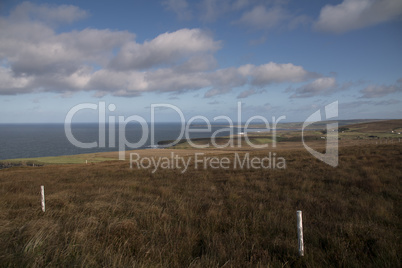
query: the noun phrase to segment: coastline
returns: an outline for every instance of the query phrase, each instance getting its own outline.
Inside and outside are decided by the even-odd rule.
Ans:
[[[216,141],[221,144],[225,144],[230,139],[243,143],[241,145],[235,144],[231,147],[216,148],[212,146],[201,149],[194,148],[189,144],[187,140],[182,140],[173,146],[165,147],[165,144],[171,142],[171,140],[160,140],[156,148],[149,147],[129,150],[126,151],[126,160],[130,152],[135,152],[145,156],[154,155],[164,156],[173,150],[180,153],[180,155],[193,154],[200,151],[210,154],[222,154],[237,151],[256,151],[245,143],[246,136],[254,144],[267,144],[271,150],[273,141],[269,132],[249,132],[248,135],[236,134],[229,136],[216,137]],[[374,121],[352,125],[348,125],[349,130],[340,132],[339,133],[340,146],[354,144],[359,140],[359,142],[375,143],[375,140],[382,140],[395,139],[399,141],[401,137],[395,129],[401,129],[402,123],[401,119],[389,120]],[[0,160],[0,169],[16,166],[39,166],[51,164],[77,164],[94,163],[108,161],[115,161],[119,159],[119,150],[106,150],[90,153],[61,155],[55,156],[26,157],[22,158],[13,158]],[[287,149],[285,150],[303,148],[301,141],[301,131],[292,131],[290,128],[285,130],[277,130],[276,137],[277,150]],[[310,142],[316,143],[319,147],[325,146],[325,139],[321,140],[323,133],[314,129],[308,129],[307,135],[305,134],[304,140]],[[192,138],[191,142],[201,145],[211,141],[210,137],[208,138]]]

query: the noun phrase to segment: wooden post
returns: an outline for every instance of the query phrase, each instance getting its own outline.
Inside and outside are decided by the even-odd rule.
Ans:
[[[299,256],[304,256],[304,251],[303,234],[302,217],[302,211],[298,210],[297,213],[297,230],[298,240],[299,252]]]
[[[44,191],[44,187],[42,184],[41,189],[41,199],[42,211],[45,212],[45,196]]]
[[[88,163],[87,159],[86,161],[86,165]]]

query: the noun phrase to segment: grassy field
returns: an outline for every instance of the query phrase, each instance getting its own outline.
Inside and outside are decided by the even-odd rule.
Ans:
[[[87,164],[56,164],[38,167],[16,167],[0,170],[0,267],[94,267],[98,266],[109,267],[239,267],[250,266],[299,267],[401,267],[401,213],[402,143],[376,145],[372,142],[355,145],[351,143],[340,147],[338,167],[333,168],[316,159],[294,142],[282,144],[276,151],[277,156],[286,159],[286,169],[201,169],[192,164],[185,174],[177,169],[160,170],[154,173],[147,169],[130,169],[128,161],[110,161]],[[305,256],[298,258],[296,228],[296,210],[303,210]],[[165,150],[146,150],[148,155],[166,156],[172,151],[189,158],[190,150]],[[46,213],[40,211],[40,185],[45,185],[46,199]],[[233,160],[233,151],[205,151]],[[249,151],[251,157],[265,157],[268,150]],[[323,144],[318,142],[315,147],[320,148]],[[114,158],[110,153],[102,156]]]
[[[339,139],[342,140],[342,145],[350,144],[350,141],[361,140],[372,140],[384,143],[388,140],[391,141],[398,142],[402,137],[400,133],[402,130],[402,120],[379,120],[372,122],[365,122],[365,120],[344,120],[339,122]],[[300,143],[302,139],[302,135],[301,131],[288,130],[290,129],[301,129],[302,125],[301,123],[287,123],[277,127],[280,128],[289,128],[286,130],[278,130],[274,136],[272,131],[268,132],[253,132],[247,134],[249,141],[253,144],[258,145],[265,144],[272,145],[274,137],[276,140],[279,147],[283,146],[285,142],[290,142],[291,146],[300,146],[294,142]],[[326,127],[325,123],[334,123],[331,121],[326,121],[311,125],[310,125],[304,134],[304,138],[306,142],[313,141],[315,142],[321,140],[321,137],[325,136]],[[210,144],[210,148],[214,147],[209,138],[199,138],[192,141],[198,145]],[[183,140],[173,147],[177,149],[190,149],[193,147],[187,141]],[[216,139],[218,145],[227,144],[231,137],[221,137]],[[240,142],[243,148],[249,147],[243,135],[240,135]],[[234,146],[236,147],[239,141],[235,135]],[[355,124],[356,122],[364,121],[362,123]],[[252,127],[257,127],[257,125]]]
[[[115,156],[118,153],[114,153],[113,156],[109,155],[106,153],[95,153],[91,154],[86,154],[72,155],[60,156],[44,157],[28,158],[24,158],[5,160],[0,160],[0,163],[22,163],[32,166],[32,164],[42,165],[47,164],[73,164],[94,163],[101,162],[111,160],[116,160]]]

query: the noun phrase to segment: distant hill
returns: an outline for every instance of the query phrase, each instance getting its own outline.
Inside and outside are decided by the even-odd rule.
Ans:
[[[332,123],[338,123],[338,126],[341,127],[346,126],[354,128],[363,128],[371,126],[368,130],[370,132],[372,127],[376,130],[380,129],[386,131],[393,129],[400,128],[402,125],[402,119],[389,120],[379,119],[351,119],[349,120],[335,120],[319,121],[307,126],[306,129],[326,129],[326,125]],[[276,129],[280,130],[281,129],[286,129],[301,130],[303,126],[304,122],[289,122],[283,123],[281,122],[276,125]],[[261,124],[251,124],[247,127],[250,129],[257,128],[265,128],[265,125]],[[226,126],[225,124],[220,126]]]
[[[332,120],[322,121],[316,122],[306,127],[306,129],[325,129],[327,124],[334,123],[338,123],[339,128],[340,127],[345,126],[362,124],[367,123],[374,123],[379,122],[384,120],[376,119],[352,119],[350,120]],[[277,129],[300,129],[301,131],[304,122],[295,122],[293,123],[280,123],[277,125]]]
[[[370,122],[362,123],[347,125],[347,127],[351,130],[355,130],[361,132],[393,132],[391,131],[398,132],[402,132],[402,119],[397,119],[393,120],[385,120]]]

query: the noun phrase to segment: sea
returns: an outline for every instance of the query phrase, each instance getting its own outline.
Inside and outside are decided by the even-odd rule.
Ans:
[[[186,138],[182,134],[186,127],[180,123],[161,123],[147,124],[148,130],[148,136],[142,125],[134,123],[128,124],[120,129],[118,124],[113,125],[105,124],[105,128],[100,128],[98,123],[75,123],[71,125],[71,136],[69,140],[65,130],[65,124],[0,124],[0,160],[22,158],[70,155],[103,152],[119,151],[120,144],[128,144],[122,148],[126,150],[141,149],[163,148],[163,145],[158,145],[159,142],[169,140],[173,141]],[[190,138],[206,138],[211,137],[213,133],[217,132],[216,137],[225,136],[232,134],[244,133],[245,130],[237,127],[230,129],[226,126],[216,125],[212,125],[210,131],[204,126],[189,126],[192,131],[188,133]],[[75,141],[82,143],[91,148],[83,148],[77,145]],[[199,131],[194,131],[197,129],[202,129]]]

